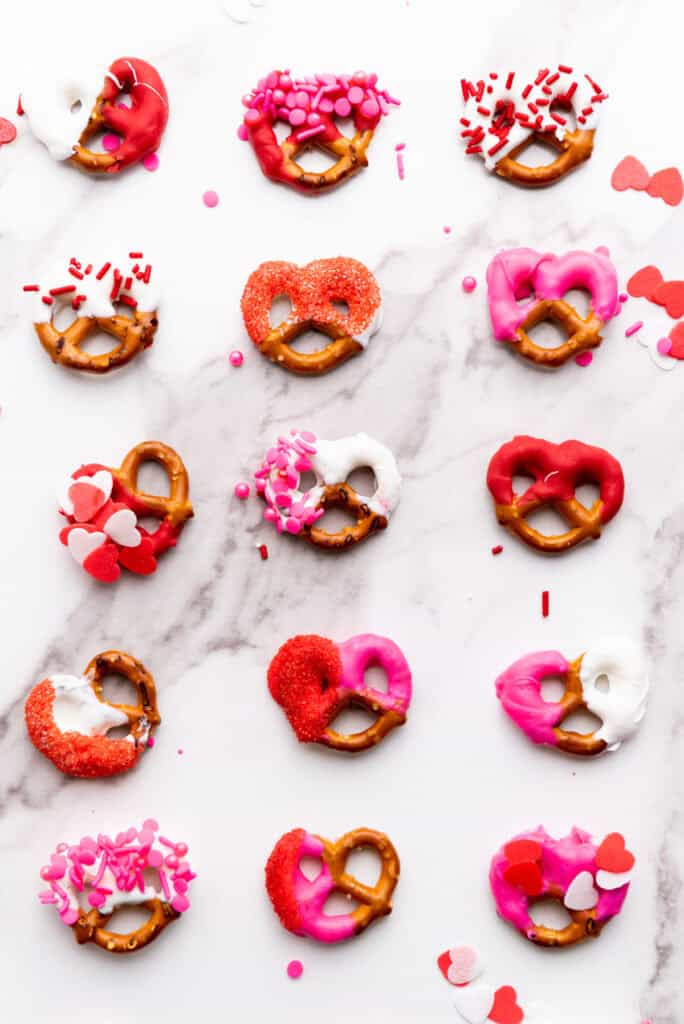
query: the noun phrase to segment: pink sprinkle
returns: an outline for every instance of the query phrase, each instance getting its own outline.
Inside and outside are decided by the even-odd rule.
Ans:
[[[147,171],[154,172],[159,168],[160,161],[158,155],[155,153],[151,153],[144,157],[142,161],[142,165]]]
[[[299,107],[296,107],[290,111],[289,118],[289,123],[294,127],[302,125],[306,120],[306,111]]]
[[[354,86],[347,92],[347,98],[350,104],[357,105],[361,103],[364,97],[363,89],[358,86]]]
[[[249,497],[250,491],[250,486],[247,482],[239,481],[235,486],[234,491],[234,495],[240,500],[244,500]]]
[[[638,331],[643,327],[643,321],[637,321],[625,330],[625,336],[630,337]]]
[[[300,520],[297,517],[291,516],[286,520],[285,526],[288,532],[295,534],[299,533],[302,525]]]
[[[342,97],[335,102],[334,107],[335,112],[338,116],[343,118],[348,116],[351,112],[352,107],[348,99],[344,97]],[[325,101],[324,100],[319,109],[324,110],[324,105]]]
[[[155,832],[160,828],[156,819],[148,818],[143,823],[143,829],[148,830]]]
[[[219,197],[217,193],[213,190],[209,190],[204,193],[202,198],[204,203],[207,207],[212,208],[217,206],[219,202]]]
[[[91,906],[96,908],[102,906],[105,901],[105,897],[103,893],[93,890],[88,895],[88,901]]]
[[[76,923],[79,917],[79,912],[75,909],[71,908],[64,911],[61,915],[62,919],[64,923],[70,926]]]
[[[398,174],[400,180],[404,180],[405,176],[405,169],[404,165],[403,156],[401,152],[396,153],[396,159]]]
[[[287,964],[287,974],[289,978],[294,979],[300,978],[303,972],[303,964],[299,960],[294,960]]]
[[[451,227],[447,225],[444,225],[442,231],[443,229],[444,234],[449,235],[451,232]]]
[[[669,355],[671,351],[672,347],[672,342],[671,338],[667,337],[663,337],[658,340],[656,347],[658,352],[662,355]]]
[[[153,736],[149,736],[147,743],[148,748],[152,748],[155,744],[155,740]]]
[[[237,131],[237,135],[239,139],[243,141],[247,141],[249,136],[248,135],[248,131],[244,122],[239,125]]]
[[[171,902],[171,906],[179,913],[186,911],[190,905],[189,899],[184,894],[177,893]]]
[[[326,131],[324,124],[320,124],[313,127],[298,132],[296,137],[298,141],[303,141]]]
[[[623,292],[624,293],[620,293],[618,297],[620,302],[623,303],[627,301],[629,297],[628,294]]]
[[[110,133],[103,135],[102,142],[103,149],[107,152],[114,152],[119,148],[120,140],[118,136]]]
[[[395,145],[395,152],[399,152],[405,149],[406,144],[404,143],[399,143]]]
[[[158,850],[151,850],[148,855],[148,862],[149,866],[154,868],[158,868],[162,865],[163,861],[163,857],[162,853]]]
[[[244,354],[239,350],[232,350],[229,355],[229,360],[232,366],[237,368],[243,364],[244,358]]]
[[[466,293],[470,293],[474,291],[476,287],[477,283],[476,279],[471,276],[465,276],[462,281],[462,288]]]
[[[183,748],[178,748],[177,753],[179,754],[177,755],[182,755],[184,753]]]
[[[579,354],[575,357],[575,361],[577,365],[584,367],[589,365],[593,360],[593,353],[590,351],[586,351]]]

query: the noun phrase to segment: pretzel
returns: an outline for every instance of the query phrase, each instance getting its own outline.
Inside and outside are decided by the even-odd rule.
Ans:
[[[543,367],[558,367],[577,354],[596,347],[601,343],[604,323],[616,315],[620,308],[616,272],[605,247],[600,247],[595,252],[573,251],[558,257],[525,248],[502,251],[490,263],[487,272],[489,310],[496,340],[508,342],[523,357]],[[547,320],[554,320],[564,328],[568,336],[566,342],[552,348],[537,345],[527,333],[540,323]],[[590,293],[592,303],[585,319],[562,298],[572,288],[583,288]],[[520,300],[529,296],[529,300],[523,304]]]
[[[381,295],[376,279],[362,263],[349,258],[340,257],[315,261],[303,267],[283,261],[264,262],[250,275],[242,296],[241,305],[245,326],[254,343],[267,358],[292,372],[308,375],[328,372],[350,357],[363,351],[381,325]],[[322,349],[312,353],[300,353],[291,347],[294,340],[308,330],[315,330],[327,336],[331,341]],[[292,308],[286,319],[276,326],[271,326],[270,313],[273,300],[282,294],[290,299]],[[334,302],[346,302],[350,311],[344,315],[335,306]]]
[[[141,829],[131,828],[113,838],[103,835],[83,837],[78,844],[60,843],[40,874],[49,887],[39,894],[41,903],[55,906],[63,922],[72,928],[78,944],[93,942],[108,952],[124,954],[142,949],[189,908],[188,888],[195,876],[186,860],[188,844],[175,843],[156,833],[159,827],[154,819],[147,819]],[[143,907],[149,911],[149,918],[134,932],[123,934],[109,930],[106,926],[118,908],[131,905]],[[157,872],[158,889],[148,881],[147,874]]]
[[[489,879],[498,914],[518,929],[526,939],[542,946],[562,948],[599,935],[606,922],[619,913],[627,895],[634,858],[625,848],[623,838],[615,832],[597,845],[588,833],[576,828],[566,837],[555,840],[542,827],[520,834],[510,841],[492,858]],[[553,900],[564,906],[571,919],[567,926],[557,929],[534,923],[529,912],[530,905],[542,900]]]
[[[359,542],[388,525],[389,518],[398,503],[401,481],[393,455],[386,447],[363,433],[334,441],[317,440],[312,432],[292,429],[289,436],[280,435],[276,446],[269,449],[261,466],[255,474],[256,489],[267,505],[263,518],[274,524],[279,533],[285,532],[302,537],[315,546],[333,550],[344,549]],[[376,490],[370,498],[362,497],[345,480],[354,470],[366,466],[373,469],[376,479]],[[354,518],[354,524],[331,533],[315,525],[329,508],[342,508]],[[301,474],[313,471],[317,483],[305,493],[300,490]]]
[[[149,263],[142,269],[142,253],[135,252],[128,255],[128,262],[119,261],[118,266],[109,261],[99,266],[72,258],[67,266],[61,267],[54,274],[54,285],[43,289],[37,284],[24,285],[23,291],[31,303],[35,332],[52,361],[68,368],[102,374],[127,363],[153,343],[158,324],[156,288],[150,286],[152,268]],[[99,332],[115,338],[115,345],[106,353],[94,354],[83,349],[84,343]],[[55,315],[69,305],[73,311],[73,319],[65,329],[55,326]],[[129,310],[129,315],[123,315],[117,310],[122,306]],[[138,309],[139,302],[144,304],[143,309]]]
[[[154,679],[144,666],[130,655],[119,651],[106,651],[92,659],[82,677],[61,675],[49,676],[32,689],[25,706],[25,717],[29,735],[36,748],[66,774],[83,778],[105,777],[127,771],[134,766],[147,748],[152,731],[162,721],[157,709]],[[136,687],[138,698],[136,705],[114,704],[105,699],[101,680],[108,674],[117,674],[127,679]],[[107,734],[111,728],[129,725],[129,734],[123,739],[108,739]]]
[[[603,526],[616,515],[622,504],[624,493],[624,479],[620,463],[605,450],[575,441],[566,441],[559,445],[527,436],[519,436],[502,446],[490,461],[487,474],[487,484],[495,502],[495,510],[498,521],[529,546],[548,553],[561,553],[588,539],[599,539]],[[563,534],[551,536],[540,533],[526,522],[526,517],[548,503],[569,523],[569,529]],[[590,509],[575,498],[575,488],[584,483],[596,483],[601,493]],[[520,496],[513,491],[513,478],[519,474],[533,477],[535,482]]]
[[[461,136],[466,142],[466,154],[480,155],[488,169],[505,179],[525,187],[542,187],[554,183],[591,156],[598,117],[598,106],[609,97],[589,75],[575,75],[572,68],[559,64],[557,70],[541,69],[534,80],[524,85],[515,85],[516,73],[500,74],[493,72],[486,79],[474,83],[462,78],[461,85],[465,109],[461,122]],[[551,163],[535,167],[524,164],[518,159],[529,145],[535,142],[548,144],[559,154]],[[573,128],[568,113],[574,116],[577,125]]]
[[[320,942],[333,943],[345,940],[361,932],[376,919],[392,912],[392,896],[399,877],[400,865],[397,853],[385,834],[365,828],[357,828],[334,842],[297,828],[283,835],[271,853],[265,868],[266,888],[275,911],[286,929],[300,936],[307,936]],[[381,860],[381,873],[374,887],[364,885],[346,872],[346,862],[351,852],[361,847],[370,847],[376,850]],[[341,892],[359,904],[351,913],[330,915],[324,913],[324,905],[333,891]],[[321,860],[321,871],[311,882],[299,868],[304,857],[315,857]]]
[[[60,539],[75,559],[88,573],[101,582],[114,582],[120,577],[120,565],[138,575],[148,575],[156,571],[158,555],[175,546],[185,523],[194,513],[188,498],[189,484],[187,472],[181,458],[174,450],[158,441],[148,441],[138,445],[128,453],[119,469],[109,469],[99,464],[84,465],[70,477],[60,497],[60,511],[70,523],[60,532]],[[137,489],[137,478],[140,465],[148,461],[156,461],[166,470],[171,491],[168,496],[151,495]],[[161,522],[156,530],[149,532],[138,523],[137,516],[158,518]]]
[[[619,638],[609,638],[570,663],[559,651],[543,651],[524,655],[497,678],[495,685],[497,694],[506,713],[534,743],[547,745],[574,754],[591,757],[607,750],[616,751],[623,741],[635,732],[645,713],[649,683],[641,654],[630,641]],[[585,734],[561,728],[568,717],[578,710],[586,710],[601,720],[600,727]],[[566,687],[559,701],[548,701],[543,698],[541,688],[543,680],[550,677],[561,678]],[[601,689],[597,683],[604,677],[608,682],[608,690]]]
[[[293,79],[288,71],[272,71],[242,100],[246,110],[238,132],[240,138],[251,143],[265,177],[307,193],[315,193],[335,187],[368,164],[366,153],[381,117],[389,112],[390,105],[400,103],[385,91],[377,89],[377,75],[358,72],[351,76],[323,74],[299,80]],[[307,172],[297,161],[301,154],[312,147],[321,150],[333,158],[334,163],[323,172]],[[341,133],[335,123],[335,117],[344,118],[353,116],[354,134],[351,139]],[[295,129],[279,144],[274,129],[277,120]]]
[[[393,729],[404,724],[411,697],[411,673],[407,662],[399,647],[387,638],[365,633],[338,645],[326,638],[314,635],[293,637],[283,645],[272,660],[268,670],[268,685],[272,696],[283,708],[300,742],[315,742],[345,752],[358,752],[375,746]],[[372,724],[363,731],[352,734],[339,733],[331,727],[334,720],[342,711],[351,706],[360,707],[377,716]],[[370,665],[379,665],[387,674],[387,692],[365,686],[364,672]]]
[[[116,173],[157,151],[168,120],[168,97],[164,84],[155,68],[138,58],[122,58],[116,60],[106,72],[102,86],[88,79],[79,80],[72,72],[60,82],[38,83],[21,94],[21,104],[35,136],[46,145],[54,159],[65,161],[82,170],[93,174]],[[89,148],[89,143],[101,134],[114,132],[122,139],[113,151],[97,152]],[[122,93],[130,94],[131,107],[116,102]],[[79,136],[75,124],[82,125]]]

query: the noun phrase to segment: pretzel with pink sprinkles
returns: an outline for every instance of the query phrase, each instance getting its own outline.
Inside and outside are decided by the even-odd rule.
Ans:
[[[379,122],[399,101],[377,86],[377,75],[357,72],[351,75],[318,74],[296,80],[288,71],[274,70],[258,81],[257,87],[241,99],[246,111],[238,132],[240,138],[251,143],[265,177],[307,193],[313,193],[335,187],[368,164],[366,152]],[[323,150],[336,161],[323,172],[306,172],[297,161],[299,154],[313,147]],[[336,118],[353,118],[355,133],[351,139],[341,133],[335,122]],[[293,129],[282,143],[278,141],[273,127],[279,120]]]
[[[195,876],[185,858],[188,852],[187,843],[173,841],[157,833],[159,827],[155,819],[147,819],[140,829],[130,828],[113,838],[100,834],[95,838],[84,836],[77,844],[59,843],[50,858],[50,863],[41,869],[40,876],[49,886],[38,895],[41,903],[54,906],[63,922],[72,929],[79,944],[91,941],[111,953],[130,953],[142,948],[158,936],[160,932],[189,908],[188,889]],[[126,934],[109,931],[106,926],[113,914],[123,906],[143,906],[151,915],[136,931]],[[144,873],[156,872],[158,886],[150,883]]]

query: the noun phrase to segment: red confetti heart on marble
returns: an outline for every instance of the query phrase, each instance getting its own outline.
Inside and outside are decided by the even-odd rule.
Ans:
[[[672,345],[668,355],[680,360],[684,360],[684,321],[681,321],[675,325],[669,335]]]
[[[495,991],[493,1008],[489,1011],[489,1019],[497,1024],[520,1024],[524,1018],[524,1014],[522,1009],[517,1002],[517,994],[515,989],[511,986],[503,986]]]
[[[125,568],[134,573],[141,575],[149,575],[155,572],[157,567],[157,562],[153,552],[152,544],[149,538],[144,537],[138,546],[133,548],[128,547],[119,549],[119,561]]]
[[[641,190],[646,190],[651,179],[647,170],[638,159],[631,155],[623,158],[613,171],[611,178],[611,186],[618,191],[624,191],[628,189]]]
[[[116,581],[120,575],[120,569],[118,563],[118,551],[116,545],[109,543],[105,543],[89,554],[82,563],[85,570],[98,581],[108,583]]]
[[[656,288],[653,294],[653,301],[659,305],[664,306],[669,316],[675,319],[684,316],[684,281],[668,281],[661,284]]]
[[[653,265],[649,265],[642,268],[632,275],[627,284],[627,291],[633,297],[643,297],[652,301],[655,290],[663,283],[663,278],[661,273],[657,267]]]
[[[535,897],[541,894],[543,890],[543,877],[537,864],[532,862],[520,862],[506,866],[503,874],[504,879],[511,885],[522,890],[528,896]]]
[[[597,867],[606,871],[614,873],[624,873],[630,871],[634,865],[635,861],[634,855],[626,849],[625,838],[619,833],[611,833],[603,840],[596,854]]]
[[[668,205],[675,206],[680,203],[684,195],[684,185],[678,168],[672,167],[657,172],[651,178],[647,188],[648,194],[654,197],[663,199]]]
[[[519,840],[513,840],[504,847],[504,853],[507,859],[511,864],[521,862],[535,862],[540,860],[542,851],[540,844],[532,840],[523,839]]]

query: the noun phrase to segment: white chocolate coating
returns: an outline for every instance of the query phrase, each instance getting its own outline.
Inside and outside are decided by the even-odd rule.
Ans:
[[[75,732],[92,737],[106,735],[111,728],[129,724],[125,714],[112,706],[99,700],[93,691],[90,681],[85,677],[78,677],[65,674],[58,674],[48,677],[54,689],[53,714],[54,723],[62,733]]]
[[[399,502],[401,483],[401,478],[393,454],[388,448],[365,433],[359,433],[336,441],[317,440],[316,444],[317,452],[311,458],[312,468],[317,478],[317,484],[321,489],[325,486],[343,482],[356,469],[368,466],[374,471],[377,484],[376,491],[367,501],[369,509],[388,518]]]
[[[582,659],[580,674],[584,699],[589,710],[603,721],[601,727],[596,733],[596,738],[605,741],[609,750],[616,750],[624,740],[634,733],[645,714],[649,683],[642,652],[627,638],[608,638],[586,652]],[[607,677],[609,687],[606,692],[598,688],[597,682],[601,676]]]
[[[142,269],[149,261],[145,258],[133,259],[126,253],[106,253],[91,255],[81,263],[83,267],[92,264],[92,272],[80,279],[71,276],[67,259],[55,264],[47,271],[41,274],[40,291],[24,292],[33,323],[41,323],[53,320],[58,310],[63,307],[69,308],[76,293],[86,298],[73,313],[73,319],[80,317],[110,317],[124,310],[119,301],[123,295],[136,300],[138,311],[150,312],[158,310],[160,295],[159,275],[153,271],[149,283],[138,280],[130,271],[137,262]],[[72,285],[76,287],[76,292],[53,296],[53,305],[47,306],[41,299],[53,288]],[[117,298],[118,308],[111,299],[115,267],[123,275]],[[97,273],[107,262],[112,265],[99,281]],[[125,287],[125,280],[132,278],[129,289]]]
[[[103,87],[105,75],[103,71],[92,70],[78,75],[71,72],[60,78],[34,78],[21,93],[22,107],[35,137],[46,146],[51,157],[60,162],[71,157]],[[75,110],[74,105],[81,103]]]

